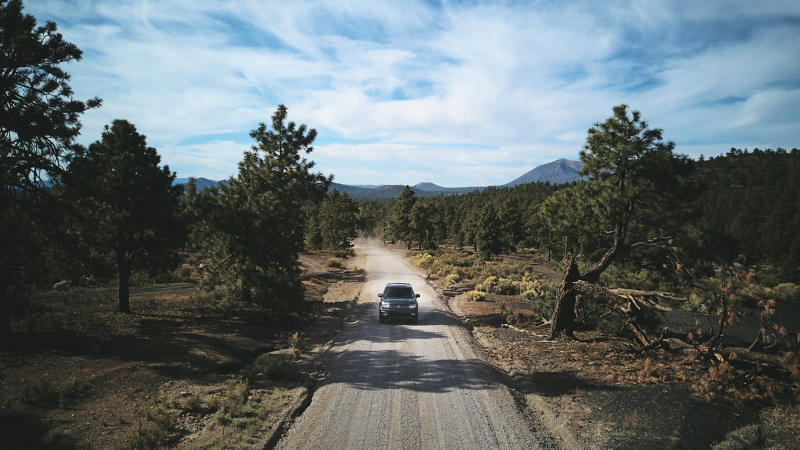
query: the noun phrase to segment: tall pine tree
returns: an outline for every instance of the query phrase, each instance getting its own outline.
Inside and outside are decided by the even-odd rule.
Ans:
[[[185,232],[180,219],[179,199],[183,187],[173,185],[175,175],[168,166],[160,167],[160,157],[155,148],[147,146],[146,137],[138,133],[134,125],[124,120],[115,120],[110,127],[106,126],[101,138],[73,160],[63,179],[68,190],[73,193],[81,217],[78,221],[83,243],[97,256],[110,251],[118,274],[119,311],[129,313],[129,280],[133,269],[166,270],[177,265],[177,251],[184,242]]]
[[[238,176],[221,185],[217,204],[212,216],[213,223],[205,247],[212,259],[205,272],[203,285],[207,290],[219,285],[225,286],[229,297],[245,301],[253,301],[269,312],[279,316],[285,314],[292,303],[302,298],[303,289],[299,279],[298,256],[304,245],[305,213],[307,202],[320,202],[332,180],[319,173],[311,173],[314,163],[303,156],[312,152],[316,131],[303,124],[298,127],[294,122],[286,123],[287,108],[280,104],[268,128],[264,123],[250,133],[257,144],[245,154],[239,165]]]

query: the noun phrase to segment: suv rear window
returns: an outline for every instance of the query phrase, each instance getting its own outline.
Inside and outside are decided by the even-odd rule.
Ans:
[[[388,298],[414,298],[413,291],[410,287],[393,286],[395,287],[386,287],[383,297]]]

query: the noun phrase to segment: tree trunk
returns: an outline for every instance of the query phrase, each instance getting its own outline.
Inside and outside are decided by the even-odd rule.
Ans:
[[[118,261],[119,275],[118,287],[119,307],[119,311],[123,313],[130,313],[129,294],[130,263],[123,255],[117,257]]]
[[[0,275],[0,342],[7,342],[7,338],[11,333],[11,318],[10,311],[11,297],[8,293],[9,282],[8,279],[8,273],[4,271]]]
[[[572,289],[572,283],[579,280],[580,275],[573,255],[570,254],[566,260],[561,282],[557,293],[551,325],[550,339],[553,339],[563,331],[567,337],[573,337],[573,331],[575,315],[575,305],[577,292]]]

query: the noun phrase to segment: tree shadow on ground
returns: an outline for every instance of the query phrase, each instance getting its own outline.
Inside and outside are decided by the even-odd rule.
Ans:
[[[345,383],[358,389],[369,390],[404,389],[418,392],[441,393],[459,389],[481,390],[497,388],[496,378],[491,376],[493,369],[481,360],[432,359],[395,350],[348,350],[335,355],[330,359],[332,375],[322,384]]]
[[[728,433],[759,422],[758,410],[751,408],[734,406],[703,401],[692,396],[687,386],[675,384],[669,385],[629,386],[619,390],[590,392],[581,401],[592,410],[594,416],[616,425],[628,433],[609,433],[610,440],[607,444],[607,448],[633,449],[650,448],[676,449],[693,448],[711,448],[716,444],[724,440]],[[748,446],[736,447],[729,448],[751,448]]]
[[[285,326],[267,326],[246,322],[243,317],[227,316],[216,312],[211,315],[195,314],[189,316],[167,313],[142,313],[118,316],[122,320],[129,320],[121,330],[114,325],[100,325],[90,333],[66,330],[50,331],[16,332],[11,335],[13,339],[4,341],[0,347],[7,357],[24,359],[36,354],[45,353],[96,361],[117,361],[125,367],[132,363],[170,377],[179,377],[191,380],[204,380],[211,376],[233,373],[246,365],[257,355],[275,349],[278,332],[290,330]]]
[[[591,391],[615,391],[623,389],[617,386],[593,381],[580,378],[577,371],[561,371],[555,372],[544,371],[515,376],[514,383],[519,391],[525,394],[536,394],[545,397],[558,397],[568,395],[573,395],[580,397]]]

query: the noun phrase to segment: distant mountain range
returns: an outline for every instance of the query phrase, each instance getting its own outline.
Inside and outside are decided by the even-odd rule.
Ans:
[[[521,184],[548,181],[553,184],[560,184],[580,180],[578,173],[582,167],[582,162],[573,160],[560,159],[553,162],[538,166],[514,180],[498,187],[511,187]],[[332,183],[330,189],[336,189],[355,199],[367,200],[376,199],[396,198],[404,189],[406,185],[346,185],[338,183]],[[446,195],[465,194],[476,190],[480,191],[486,188],[478,186],[472,187],[458,187],[452,188],[439,186],[429,182],[422,182],[410,187],[417,197],[434,197],[442,194]],[[217,185],[222,182],[197,177],[196,181],[198,190]],[[189,178],[176,178],[173,184],[184,184],[188,182]]]
[[[548,181],[553,184],[562,184],[583,179],[578,174],[583,164],[579,161],[560,159],[549,163],[540,165],[512,181],[499,187],[511,187],[521,184]],[[370,189],[368,185],[360,185],[356,186],[334,183],[330,186],[341,192],[345,192],[351,197],[357,199],[381,199],[397,197],[405,187],[405,185],[386,185]],[[477,190],[481,191],[487,187],[482,186],[466,187],[444,187],[428,182],[422,182],[410,187],[417,197],[434,197],[442,194],[446,195],[463,194]]]

